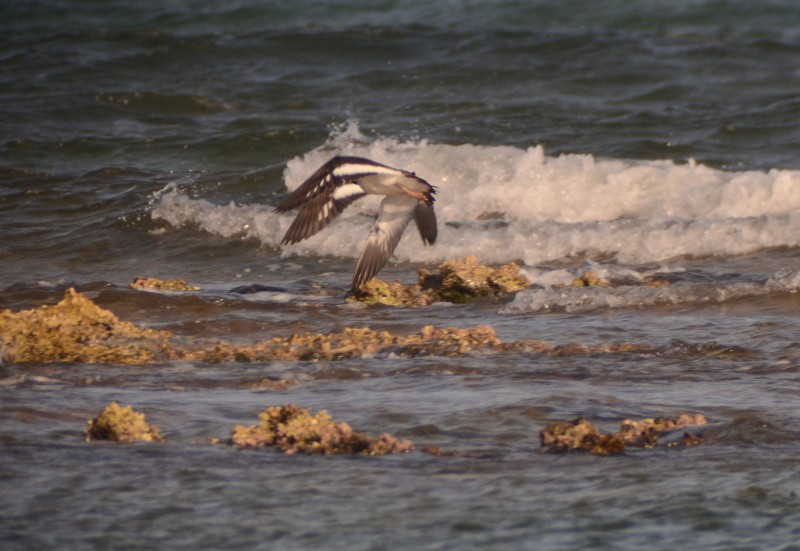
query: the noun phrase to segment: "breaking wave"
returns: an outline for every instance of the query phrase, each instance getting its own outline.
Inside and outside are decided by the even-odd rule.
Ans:
[[[337,154],[364,156],[386,164],[414,171],[438,188],[436,210],[440,228],[439,240],[434,247],[424,247],[411,225],[394,254],[398,260],[429,263],[471,255],[488,264],[517,260],[529,265],[573,257],[611,259],[624,264],[662,262],[681,256],[723,256],[744,254],[767,248],[800,245],[800,171],[776,169],[766,171],[723,171],[692,162],[681,164],[665,160],[646,161],[602,159],[586,154],[547,155],[541,145],[523,149],[507,146],[457,145],[435,144],[423,140],[403,142],[392,138],[367,139],[353,122],[334,132],[325,144],[288,162],[283,176],[288,191],[296,188],[325,161]],[[152,217],[177,227],[191,223],[208,232],[222,236],[244,235],[276,249],[295,213],[275,214],[271,205],[217,205],[200,198],[193,198],[172,185],[158,194],[153,203]],[[368,197],[348,208],[329,228],[283,253],[357,257],[377,209],[380,198]]]

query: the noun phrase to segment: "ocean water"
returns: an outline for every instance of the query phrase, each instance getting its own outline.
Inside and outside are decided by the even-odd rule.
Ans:
[[[149,366],[0,364],[0,549],[798,549],[800,538],[800,317],[800,6],[790,1],[450,1],[222,2],[177,0],[158,4],[49,2],[6,3],[0,11],[0,308],[20,309],[55,303],[71,285],[125,320],[186,335],[248,342],[305,331],[326,332],[357,325],[414,334],[422,326],[492,326],[502,340],[540,339],[558,345],[647,344],[648,352],[546,356],[527,353],[408,358],[388,355],[347,361],[207,364],[179,362]],[[353,306],[342,298],[379,202],[361,199],[321,233],[290,248],[279,245],[294,213],[274,213],[275,204],[335,154],[359,155],[412,171],[437,187],[438,242],[426,248],[411,228],[381,277],[413,283],[418,269],[468,255],[490,265],[516,261],[534,285],[512,296],[414,310]],[[362,431],[383,432],[469,454],[465,457],[435,457],[418,452],[382,458],[304,457],[210,445],[267,407],[285,402],[322,410]],[[698,412],[710,419],[698,447],[635,449],[615,457],[544,453],[537,434],[549,422],[582,416],[610,431],[623,419]],[[161,427],[167,441],[160,445],[85,444],[82,429],[111,399],[132,405]],[[183,293],[141,292],[127,286],[137,276],[187,279],[201,290]],[[614,287],[563,287],[588,270],[612,281]],[[294,378],[301,382],[280,392],[257,387],[264,378]],[[274,290],[242,295],[229,290],[253,282]]]

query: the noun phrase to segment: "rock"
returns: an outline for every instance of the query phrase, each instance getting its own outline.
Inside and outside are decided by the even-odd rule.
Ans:
[[[596,272],[590,271],[580,276],[575,278],[572,283],[572,286],[584,287],[585,286],[596,286],[608,288],[614,287],[608,280],[600,276]]]
[[[425,306],[438,301],[436,293],[430,290],[424,290],[419,284],[409,285],[398,282],[391,283],[377,278],[373,278],[361,286],[356,294],[348,296],[348,301],[357,301],[367,304],[378,304],[390,306],[418,307]]]
[[[136,277],[130,285],[133,289],[168,291],[193,291],[201,289],[195,286],[190,285],[185,281],[181,279],[172,279],[164,280],[156,278],[146,277]]]
[[[622,438],[617,435],[603,434],[590,422],[582,418],[578,418],[570,422],[557,421],[549,423],[540,433],[541,446],[551,451],[562,452],[577,450],[603,455],[622,453],[625,449],[625,443]]]
[[[497,295],[516,292],[531,285],[519,272],[519,267],[513,263],[494,268],[478,263],[476,257],[468,257],[463,261],[449,260],[439,265],[434,273],[424,269],[419,270],[419,284],[408,285],[397,282],[391,283],[375,278],[363,285],[349,300],[355,300],[369,304],[412,307],[425,306],[440,301],[456,303],[463,303],[478,297]]]
[[[116,402],[111,402],[96,418],[87,421],[88,427],[86,433],[86,441],[99,440],[110,440],[119,442],[150,441],[163,441],[157,426],[146,423],[145,414],[137,412],[130,406],[122,407]]]
[[[707,419],[702,415],[683,414],[676,417],[668,417],[648,418],[637,421],[629,419],[623,420],[621,424],[620,435],[626,443],[646,447],[650,447],[654,446],[661,435],[668,432],[690,426],[703,425],[708,423]]]
[[[624,452],[627,446],[654,447],[661,436],[668,432],[689,426],[705,424],[709,421],[702,415],[683,414],[675,417],[648,418],[637,421],[626,419],[621,422],[620,432],[613,434],[606,434],[601,432],[591,423],[580,417],[570,422],[555,421],[547,425],[540,433],[541,446],[550,451],[563,452],[575,450],[604,455]],[[701,441],[698,437],[685,433],[681,441],[666,445],[670,447],[678,445],[686,446],[695,445]]]
[[[44,306],[31,310],[0,312],[0,359],[7,362],[20,363],[66,362],[139,365],[174,360],[208,362],[331,361],[343,360],[367,355],[392,353],[407,356],[431,355],[446,356],[461,355],[484,350],[500,352],[520,352],[558,356],[652,352],[652,346],[626,343],[613,343],[588,346],[579,344],[552,345],[542,341],[526,340],[503,343],[489,325],[469,328],[447,328],[423,327],[417,334],[403,335],[361,327],[348,327],[337,333],[323,334],[296,334],[289,337],[278,337],[251,343],[233,343],[223,340],[180,337],[166,331],[140,328],[128,322],[122,321],[73,289],[68,289],[63,300],[54,306]]]
[[[356,432],[346,423],[335,423],[325,410],[313,414],[308,409],[289,404],[268,408],[259,415],[260,424],[251,426],[238,425],[232,430],[231,445],[241,448],[275,447],[289,454],[300,453],[329,455],[343,454],[381,455],[407,452],[414,448],[409,440],[399,440],[386,433],[374,438],[366,434]]]
[[[101,308],[83,295],[70,288],[58,304],[14,313],[7,310],[0,312],[0,341],[2,345],[2,357],[4,361],[19,363],[74,362],[87,363],[145,364],[164,356],[170,345],[171,333],[164,331],[140,328],[128,322],[121,321],[112,313]]]

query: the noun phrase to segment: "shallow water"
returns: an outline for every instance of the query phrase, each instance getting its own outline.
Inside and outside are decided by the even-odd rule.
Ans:
[[[4,549],[256,548],[275,549],[793,549],[800,537],[798,434],[800,170],[797,160],[800,12],[794,3],[655,2],[646,9],[623,2],[534,3],[306,2],[283,7],[244,2],[222,6],[200,1],[144,9],[121,2],[79,7],[60,2],[0,7],[0,308],[15,310],[56,303],[71,285],[123,319],[183,335],[243,342],[361,325],[410,335],[424,326],[492,326],[502,340],[536,339],[559,345],[642,344],[645,351],[589,354],[475,353],[460,357],[398,357],[390,354],[344,361],[207,364],[180,361],[150,366],[0,364],[0,546]],[[439,242],[426,249],[410,229],[381,277],[413,282],[418,269],[472,254],[487,263],[519,262],[534,286],[513,296],[419,309],[365,308],[342,300],[377,203],[363,199],[319,235],[289,249],[278,245],[294,214],[273,213],[277,202],[333,154],[356,154],[415,171],[438,187]],[[239,451],[208,440],[228,437],[234,424],[253,424],[259,410],[285,402],[322,410],[358,429],[468,453],[468,457],[436,457],[419,452],[382,458],[289,456],[271,451]],[[685,413],[705,414],[701,446],[634,449],[615,457],[544,453],[537,434],[548,422],[584,416],[605,430],[615,430],[622,419]],[[162,428],[165,444],[84,443],[85,422],[112,400],[133,406]],[[142,292],[127,287],[136,276],[185,279],[202,289],[189,293]],[[614,282],[614,287],[561,287],[589,270]],[[254,282],[275,289],[248,295],[229,291]],[[285,390],[270,390],[263,380],[298,379]]]

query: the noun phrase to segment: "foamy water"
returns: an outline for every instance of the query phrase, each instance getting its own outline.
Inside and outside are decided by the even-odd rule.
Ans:
[[[642,308],[661,305],[703,305],[764,296],[770,294],[783,294],[794,293],[800,285],[800,271],[782,269],[767,278],[753,281],[726,281],[717,279],[706,281],[676,281],[667,285],[649,285],[646,276],[659,276],[661,271],[645,274],[615,267],[594,265],[589,267],[595,275],[613,285],[574,286],[571,281],[583,271],[565,270],[541,271],[524,269],[523,274],[533,283],[532,287],[517,293],[512,301],[500,309],[501,314],[559,312],[585,312],[610,308]]]
[[[506,146],[452,145],[424,142],[403,142],[390,138],[368,140],[352,122],[345,129],[334,133],[326,144],[288,162],[284,176],[288,192],[296,188],[323,163],[336,154],[357,155],[416,172],[438,188],[436,210],[441,232],[435,247],[424,247],[412,227],[406,232],[394,255],[400,261],[431,262],[472,255],[489,264],[518,260],[529,265],[581,255],[609,255],[621,263],[632,264],[663,261],[684,255],[719,256],[743,254],[771,247],[800,246],[800,195],[794,192],[800,184],[800,171],[775,169],[768,171],[723,171],[692,162],[615,160],[601,159],[584,153],[549,157],[541,145],[523,149]],[[264,246],[277,247],[296,213],[276,214],[270,205],[216,205],[171,187],[158,194],[151,215],[176,227],[192,224],[209,233],[229,237],[237,234],[258,239]],[[349,207],[342,216],[322,232],[284,253],[357,257],[381,200],[370,196]]]

